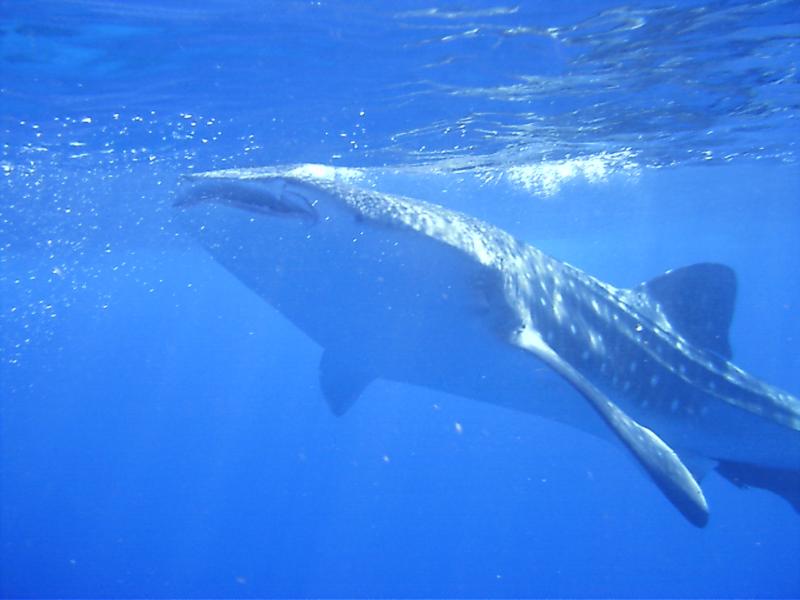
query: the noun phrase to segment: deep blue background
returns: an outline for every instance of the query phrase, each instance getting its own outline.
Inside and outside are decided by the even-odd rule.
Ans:
[[[0,594],[5,597],[211,596],[799,596],[800,518],[782,499],[764,492],[739,490],[712,473],[704,482],[713,517],[704,531],[688,526],[620,449],[534,417],[391,382],[376,381],[343,419],[330,415],[316,380],[320,350],[189,241],[169,220],[180,173],[209,168],[308,161],[373,167],[364,183],[438,202],[478,215],[613,284],[630,286],[673,267],[711,259],[734,266],[741,282],[732,336],[736,364],[795,393],[800,392],[800,279],[800,183],[794,150],[796,110],[786,99],[794,53],[749,54],[748,42],[797,31],[797,5],[786,2],[761,11],[746,3],[709,5],[708,31],[683,38],[682,55],[662,45],[693,28],[702,5],[688,2],[672,11],[638,14],[649,36],[625,56],[609,37],[608,16],[585,22],[615,4],[585,3],[489,14],[490,3],[460,3],[461,14],[431,19],[402,15],[431,5],[411,2],[390,9],[355,3],[206,3],[190,12],[177,3],[0,2],[2,160],[0,213]],[[575,86],[555,104],[533,94],[523,102],[476,96],[466,90],[518,82],[525,70]],[[737,32],[724,48],[743,57],[748,94],[722,75],[708,83],[711,33]],[[534,178],[528,190],[498,172],[544,161],[560,173],[551,188]],[[659,82],[677,92],[647,86],[658,51],[692,66]],[[514,26],[543,29],[577,23],[586,39],[567,42],[539,34],[524,38]],[[646,79],[582,89],[585,68],[597,78],[625,69]],[[484,116],[492,111],[495,128],[515,130],[525,143],[486,134]],[[466,35],[469,47],[441,38],[471,31],[478,22],[491,36]],[[607,166],[601,175],[576,167],[582,158]],[[436,171],[393,167],[443,159]],[[432,74],[420,66],[438,60],[457,67]],[[625,165],[596,157],[628,148]],[[513,129],[540,115],[542,130]],[[664,98],[683,101],[678,112]],[[456,173],[459,160],[474,168]]]

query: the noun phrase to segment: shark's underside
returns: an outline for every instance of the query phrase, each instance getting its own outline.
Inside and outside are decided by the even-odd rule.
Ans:
[[[732,316],[736,284],[732,270],[719,264],[700,264],[672,271],[633,289],[617,289],[545,254],[491,225],[440,206],[338,183],[309,165],[304,167],[223,171],[195,175],[180,201],[180,218],[209,251],[222,264],[324,348],[320,383],[333,412],[342,415],[372,380],[382,378],[412,383],[529,412],[622,442],[669,499],[695,526],[707,523],[708,507],[698,482],[710,466],[738,485],[760,487],[784,496],[800,512],[800,402],[795,397],[754,378],[732,364],[727,332]],[[565,382],[583,397],[559,393]],[[542,363],[559,377],[542,375]]]

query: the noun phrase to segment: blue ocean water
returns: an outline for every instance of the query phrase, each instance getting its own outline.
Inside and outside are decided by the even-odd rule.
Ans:
[[[800,7],[796,1],[530,3],[205,0],[201,2],[0,0],[0,594],[4,597],[795,597],[800,595],[800,517],[785,500],[759,489],[741,490],[712,472],[702,483],[712,509],[710,524],[701,531],[684,522],[620,448],[536,417],[393,382],[375,381],[345,417],[331,416],[318,385],[319,348],[206,254],[172,222],[181,175],[212,169],[302,163],[356,169],[361,185],[422,198],[476,215],[616,286],[632,286],[671,268],[703,261],[725,262],[738,272],[739,290],[731,337],[736,363],[774,385],[800,394],[800,173],[797,167]]]

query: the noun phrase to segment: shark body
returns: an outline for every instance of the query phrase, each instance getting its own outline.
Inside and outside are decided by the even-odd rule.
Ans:
[[[319,371],[322,389],[334,414],[343,414],[373,379],[384,378],[445,391],[554,419],[593,434],[618,440],[639,462],[668,499],[696,526],[706,525],[709,509],[698,482],[710,467],[738,485],[760,487],[782,495],[800,511],[800,400],[733,366],[727,332],[732,315],[737,280],[729,267],[707,263],[674,270],[632,289],[618,289],[545,254],[496,227],[438,205],[353,187],[321,176],[313,167],[217,171],[196,175],[180,202],[181,218],[213,257],[325,349]],[[562,393],[565,384],[580,394]]]

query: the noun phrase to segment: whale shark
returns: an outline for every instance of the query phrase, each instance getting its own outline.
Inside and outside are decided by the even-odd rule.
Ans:
[[[704,527],[710,512],[700,482],[712,470],[740,487],[757,487],[782,496],[800,513],[800,401],[793,395],[764,382],[733,365],[728,333],[733,314],[737,283],[733,269],[717,263],[700,263],[669,271],[630,289],[617,288],[549,255],[488,223],[433,203],[351,185],[319,165],[209,171],[187,176],[178,197],[176,217],[220,264],[323,348],[319,387],[334,415],[344,415],[371,382],[380,378],[421,386],[537,415],[612,441],[628,452],[664,495],[693,526]]]

